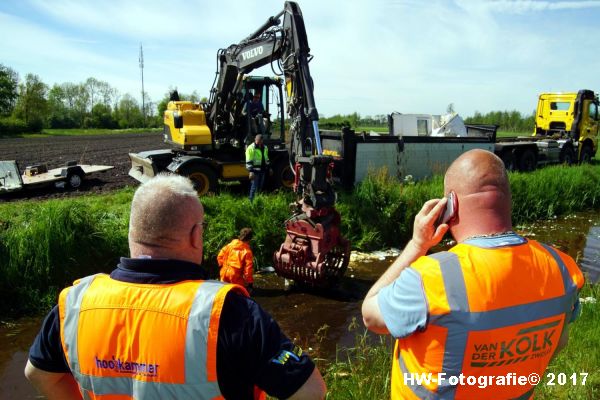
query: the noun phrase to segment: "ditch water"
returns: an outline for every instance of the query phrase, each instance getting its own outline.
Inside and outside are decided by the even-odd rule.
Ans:
[[[282,279],[272,274],[257,274],[254,299],[276,319],[286,334],[313,356],[334,361],[338,347],[353,347],[356,334],[363,332],[360,311],[361,302],[371,285],[385,270],[393,260],[394,251],[372,253],[368,255],[355,254],[346,274],[338,288],[327,292],[302,292],[286,288]],[[543,221],[515,228],[518,232],[529,238],[551,244],[574,257],[585,272],[589,281],[597,283],[600,279],[600,212],[579,213],[547,221]],[[26,381],[22,372],[27,359],[27,352],[42,322],[41,318],[24,318],[11,323],[0,323],[0,399],[39,399],[32,387]],[[446,247],[452,243],[445,242]]]

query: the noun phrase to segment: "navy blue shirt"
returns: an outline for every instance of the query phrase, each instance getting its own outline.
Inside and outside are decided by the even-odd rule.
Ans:
[[[220,319],[217,349],[217,374],[220,391],[226,399],[252,399],[254,384],[273,396],[285,399],[295,393],[309,378],[315,367],[313,363],[307,355],[295,356],[299,349],[283,334],[278,325],[255,301],[237,293],[229,292],[226,297]],[[208,278],[203,268],[196,264],[183,261],[162,259],[143,259],[121,258],[121,262],[110,275],[113,279],[125,282],[163,284],[174,283],[186,280],[203,280]],[[58,309],[56,305],[46,317],[29,353],[29,360],[36,368],[50,372],[63,373],[70,372],[61,346]]]

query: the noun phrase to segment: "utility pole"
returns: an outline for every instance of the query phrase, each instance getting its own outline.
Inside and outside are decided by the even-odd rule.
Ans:
[[[146,125],[146,119],[145,104],[145,100],[144,79],[144,75],[143,73],[144,65],[143,50],[142,45],[140,42],[139,63],[141,73],[142,95],[142,108],[143,120],[144,128]]]

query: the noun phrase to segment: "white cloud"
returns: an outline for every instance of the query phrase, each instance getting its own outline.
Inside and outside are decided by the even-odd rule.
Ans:
[[[92,30],[139,41],[143,40],[174,41],[174,44],[212,41],[216,41],[217,45],[225,46],[232,42],[237,42],[250,33],[252,28],[258,28],[269,16],[282,9],[283,2],[272,0],[254,4],[246,2],[236,1],[173,0],[168,2],[160,1],[104,1],[82,0],[55,0],[51,2],[40,0],[33,0],[32,5],[40,12],[51,17],[55,21],[65,25],[76,26],[83,30]]]
[[[360,112],[363,116],[393,112],[441,113],[451,101],[463,115],[500,109],[515,109],[528,113],[533,109],[538,92],[554,90],[600,89],[600,53],[597,42],[600,28],[582,18],[598,13],[599,1],[453,1],[340,1],[304,0],[301,4],[313,60],[310,65],[318,110],[322,114]],[[0,35],[6,39],[0,47],[0,59],[20,73],[37,72],[47,83],[74,82],[93,76],[137,97],[140,90],[138,59],[139,42],[143,42],[145,53],[145,86],[153,100],[159,100],[171,85],[186,93],[196,90],[206,96],[214,79],[217,49],[238,42],[283,8],[283,1],[270,0],[258,2],[235,0],[157,2],[66,0],[45,1],[33,0],[23,6],[22,18],[0,13]],[[556,18],[558,9],[572,9],[565,17]],[[270,68],[266,67],[253,73],[272,75]],[[578,7],[586,7],[586,12],[577,12]]]
[[[0,35],[4,38],[0,51],[0,57],[4,62],[14,65],[28,65],[27,72],[41,71],[55,64],[61,65],[64,70],[64,75],[68,76],[74,72],[72,66],[79,68],[83,66],[93,66],[97,68],[103,68],[114,64],[115,60],[91,50],[87,50],[77,45],[87,42],[76,38],[61,35],[24,19],[0,12]]]
[[[488,8],[491,10],[506,13],[514,13],[518,14],[530,12],[548,11],[577,10],[595,8],[600,8],[600,1],[595,0],[583,1],[556,1],[522,0],[498,0],[482,3],[483,6]]]

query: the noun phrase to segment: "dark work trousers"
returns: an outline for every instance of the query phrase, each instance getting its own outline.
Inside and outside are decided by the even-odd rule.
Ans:
[[[257,172],[254,172],[254,178],[251,182],[249,197],[249,200],[252,202],[256,192],[257,192],[261,191],[264,185],[266,171],[261,171]]]

